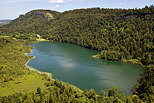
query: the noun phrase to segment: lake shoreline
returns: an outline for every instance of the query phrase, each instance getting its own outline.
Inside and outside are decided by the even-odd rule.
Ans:
[[[36,39],[36,43],[39,42],[45,41],[49,41],[51,40],[47,40],[42,38],[40,39]]]
[[[38,58],[36,58],[36,61],[38,61],[34,63],[35,65],[33,66],[33,62],[32,64],[29,64],[34,68],[36,64],[38,69],[39,70],[44,71],[48,71],[50,72],[48,73],[53,73],[55,74],[57,79],[67,82],[68,82],[73,84],[74,83],[69,81],[73,81],[71,80],[66,81],[68,77],[67,77],[68,75],[66,71],[67,70],[72,70],[68,73],[72,72],[72,74],[75,73],[77,74],[73,77],[71,78],[75,78],[77,79],[73,79],[75,80],[79,80],[77,78],[79,78],[80,80],[80,77],[77,77],[78,73],[82,74],[82,72],[81,72],[83,69],[81,71],[76,68],[78,68],[78,63],[74,63],[72,61],[73,61],[73,58],[71,60],[71,61],[67,61],[68,59],[66,54],[66,62],[59,61],[59,59],[53,60],[51,60],[49,59],[51,54],[53,51],[53,54],[57,54],[58,56],[60,55],[64,56],[63,54],[59,54],[58,49],[56,51],[57,46],[56,42],[52,44],[51,43],[53,42],[47,42],[46,41],[33,45],[34,49],[38,50],[37,51],[36,53],[45,55],[48,57],[47,60],[41,60],[44,58],[41,56],[39,57],[36,55]],[[70,44],[60,43],[61,44],[57,47],[62,49],[59,50],[67,52],[67,54],[70,54],[69,58],[71,58],[70,56],[72,55],[75,58],[76,62],[79,60],[80,62],[80,58],[78,56],[74,56],[78,54],[74,54],[73,55],[72,50],[77,51],[83,49],[81,48],[83,47],[73,47],[76,45],[71,45],[71,42]],[[95,65],[95,61],[97,61],[96,64],[98,63],[99,65],[103,62],[102,61],[101,59],[97,60],[92,58],[91,56],[95,54],[97,54],[100,52],[93,50],[95,51],[90,52],[89,53],[90,49],[89,50],[85,48],[85,49],[82,50],[85,50],[83,53],[83,51],[80,53],[79,51],[81,57],[85,57],[86,56],[88,60],[88,66],[85,62],[84,68],[87,66],[88,68],[93,62]],[[100,67],[105,68],[104,71],[104,73],[105,73],[112,70],[112,69],[115,70],[112,66],[109,66],[110,69],[107,69],[106,67],[102,67],[102,64],[99,68],[99,66],[94,66],[96,67],[95,71],[96,70],[100,71],[101,70]],[[115,65],[113,60],[113,62],[108,62],[103,60],[105,65],[114,64],[117,68],[120,64],[121,65],[122,61],[121,63],[115,62]],[[83,81],[80,82],[83,83],[81,86],[77,84],[75,84],[76,86],[81,88],[84,89],[85,82]],[[45,68],[43,70],[41,69],[43,65],[45,66],[48,64],[52,64],[48,66],[47,66],[48,70]],[[119,85],[115,83],[115,84],[113,82],[109,82],[109,87],[111,84],[117,85],[117,87],[121,87]],[[50,54],[44,54],[47,53],[42,51],[47,49],[48,49],[48,53]],[[100,85],[98,85],[101,91],[102,87],[101,85]],[[122,64],[122,66],[127,65],[128,65],[130,64]],[[49,67],[50,68],[54,68],[53,70],[49,70]],[[78,70],[78,72],[74,72],[75,70],[75,69]],[[128,93],[127,91],[126,94],[130,94],[128,89]],[[130,66],[137,67],[134,65],[130,65]],[[99,90],[97,89],[96,90],[99,94]],[[92,57],[99,57],[96,55]],[[69,47],[71,51],[69,53]],[[39,53],[39,50],[41,51],[43,52]],[[56,73],[60,73],[58,75],[58,77]],[[34,53],[31,55],[35,55],[35,52]],[[50,63],[46,63],[48,62],[47,61],[50,61]],[[135,69],[134,71],[138,70],[139,69]],[[89,71],[89,75],[91,72],[92,71]],[[52,65],[53,63],[57,63],[53,65]],[[88,77],[88,72],[86,76]],[[106,78],[111,78],[107,76]],[[61,71],[56,71],[56,70],[60,70]],[[49,50],[51,50],[50,53],[49,52]],[[93,68],[93,66],[89,68]],[[65,72],[63,72],[64,70],[65,68]],[[124,69],[120,69],[123,71]],[[93,87],[89,87],[87,88],[91,88]],[[108,87],[103,86],[106,88]],[[54,46],[53,47],[53,48],[50,47]],[[40,48],[43,47],[43,49]],[[128,70],[129,71],[133,69]],[[92,75],[94,73],[93,71]],[[111,74],[113,73],[111,72],[110,72]],[[134,74],[136,74],[135,71]],[[65,75],[66,73],[67,75],[67,76]],[[92,76],[95,77],[95,75]],[[120,90],[123,91],[123,89]],[[100,77],[103,78],[105,77]],[[113,80],[114,82],[114,77]],[[102,81],[97,81],[100,82]],[[81,61],[83,61],[82,59]],[[43,64],[41,64],[42,62]],[[75,64],[75,66],[73,65]],[[40,64],[40,68],[39,66]],[[71,69],[72,67],[73,69]],[[99,72],[101,73],[103,72]],[[81,74],[80,76],[82,76]],[[77,81],[76,83],[78,83]],[[131,87],[133,87],[132,85]],[[42,47],[39,47],[40,46]],[[58,51],[58,54],[57,53]],[[62,64],[59,64],[60,63]]]
[[[31,59],[35,59],[35,56],[31,56],[33,57],[31,58],[26,62],[24,66],[28,69],[35,72],[39,74],[43,74],[50,78],[50,79],[54,79],[52,77],[52,74],[47,72],[42,72],[28,65],[28,64]],[[29,53],[23,53],[27,56],[28,56],[30,55],[26,55],[32,53],[32,51],[31,49]]]
[[[135,61],[132,61],[136,59],[132,59],[128,60],[124,59],[120,61],[118,61],[116,62],[120,62],[132,64],[139,66],[141,66],[143,68],[145,67],[140,63],[142,62],[133,62]],[[101,58],[100,58],[100,54],[96,54],[98,55],[94,55],[91,57],[98,59],[103,59]],[[111,62],[115,60],[108,60],[106,61],[111,61]],[[105,60],[104,58],[103,60]]]
[[[52,77],[52,73],[47,72],[43,72],[38,70],[37,69],[30,66],[27,64],[31,61],[30,60],[37,58],[35,56],[31,56],[33,57],[31,58],[26,62],[24,66],[28,69],[28,70],[33,71],[41,75],[44,75],[48,77],[53,81],[55,81],[54,77],[53,79]],[[77,86],[73,85],[74,84],[64,82],[62,80],[62,84],[63,83],[66,85],[68,84],[73,88],[77,90],[82,93],[85,92]],[[43,39],[35,42],[37,43],[45,41],[50,41],[48,40]],[[29,53],[23,53],[27,56],[28,56],[30,55],[26,55],[32,53],[32,49],[35,47],[33,47],[30,51]]]

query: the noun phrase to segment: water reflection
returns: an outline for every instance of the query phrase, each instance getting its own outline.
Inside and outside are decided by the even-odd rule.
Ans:
[[[28,64],[28,65],[33,67],[41,71],[53,73],[53,78],[59,79],[65,82],[67,82],[77,86],[82,89],[95,89],[98,94],[101,90],[105,90],[110,88],[114,86],[117,86],[120,90],[122,92],[126,94],[130,94],[131,87],[132,87],[143,70],[138,66],[130,64],[118,62],[112,62],[94,58],[92,58],[92,55],[95,55],[99,53],[99,52],[92,50],[87,49],[73,44],[65,43],[50,42],[46,41],[48,42],[42,42],[34,44],[32,45],[35,47],[29,55],[33,55],[37,57],[36,58],[31,60]]]

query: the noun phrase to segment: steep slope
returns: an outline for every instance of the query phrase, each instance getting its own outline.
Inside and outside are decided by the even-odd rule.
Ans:
[[[25,45],[25,41],[24,40],[20,40],[8,37],[9,36],[1,36],[0,39],[0,103],[102,103],[123,102],[121,103],[126,102],[128,103],[132,101],[143,102],[136,95],[132,96],[127,96],[118,93],[118,89],[116,88],[112,88],[106,91],[102,91],[100,95],[96,94],[94,90],[93,89],[87,90],[82,91],[76,87],[58,80],[55,80],[40,72],[32,71],[25,67],[25,63],[32,57],[24,54],[26,52],[30,52],[30,47]]]
[[[48,10],[35,10],[31,11],[27,13],[24,15],[20,15],[19,18],[16,19],[12,21],[7,25],[6,24],[3,28],[3,31],[10,33],[13,33],[11,34],[19,32],[22,33],[35,32],[44,30],[45,27],[47,27],[48,23],[56,18],[56,17],[59,13],[59,12]]]
[[[12,35],[15,37],[22,35],[28,36],[32,34],[40,34],[43,38],[56,41],[64,42],[68,42],[76,44],[92,49],[99,50],[101,53],[97,56],[103,59],[119,61],[128,62],[141,65],[145,68],[145,72],[139,80],[136,86],[135,85],[134,93],[138,95],[143,99],[148,97],[148,99],[144,101],[153,100],[154,90],[153,91],[154,81],[152,75],[154,75],[154,43],[153,45],[154,39],[154,5],[140,9],[106,9],[98,8],[84,9],[80,9],[68,11],[61,13],[51,11],[47,11],[41,10],[42,11],[35,10],[21,16],[9,24],[4,26],[0,28],[0,35]]]

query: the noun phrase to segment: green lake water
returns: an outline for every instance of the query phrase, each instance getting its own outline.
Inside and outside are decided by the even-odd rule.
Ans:
[[[100,59],[93,58],[92,55],[95,55],[99,53],[98,51],[88,49],[74,44],[66,43],[60,43],[56,42],[44,41],[45,42],[41,42],[31,45],[35,48],[32,49],[32,53],[28,54],[28,55],[32,55],[36,57],[27,64],[30,66],[37,69],[39,71],[52,73],[54,79],[58,79],[76,86],[80,88],[81,89],[93,89],[98,93],[102,90],[106,90],[114,86],[119,88],[120,92],[124,93],[127,95],[131,94],[131,89],[132,87],[136,82],[139,77],[139,76],[143,71],[143,69],[139,66],[131,64],[119,62],[115,62],[107,61]]]

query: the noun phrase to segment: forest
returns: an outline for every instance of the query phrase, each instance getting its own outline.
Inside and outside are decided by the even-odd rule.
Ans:
[[[154,6],[153,5],[138,9],[111,9],[97,8],[79,9],[62,12],[59,12],[47,10],[37,10],[31,11],[25,14],[26,15],[21,15],[16,19],[12,21],[8,24],[0,27],[0,36],[9,36],[17,39],[28,41],[35,41],[36,35],[40,35],[44,39],[56,41],[61,42],[67,42],[76,44],[87,48],[97,50],[101,52],[98,55],[98,57],[104,59],[114,61],[119,61],[131,63],[139,65],[144,68],[144,74],[141,75],[135,85],[133,94],[130,96],[126,96],[117,93],[117,89],[112,89],[110,94],[110,90],[103,92],[103,94],[98,95],[92,90],[85,91],[79,92],[79,90],[67,90],[71,88],[68,86],[58,86],[62,82],[55,80],[59,84],[53,83],[46,85],[48,89],[44,90],[37,88],[36,93],[24,94],[14,94],[7,97],[1,97],[0,101],[1,100],[8,100],[8,98],[14,98],[15,102],[19,96],[22,102],[27,98],[32,101],[37,103],[43,98],[43,102],[51,102],[51,97],[56,98],[52,102],[62,100],[58,102],[66,101],[75,102],[110,102],[118,103],[125,102],[129,103],[134,102],[135,103],[146,102],[154,102],[154,39]],[[10,64],[6,64],[5,63],[6,67],[1,68],[0,74],[1,73],[6,70],[6,71],[11,72],[6,66]],[[13,76],[6,81],[14,79],[14,76]],[[44,98],[48,98],[49,101],[45,101]],[[4,78],[1,83],[6,82]],[[62,92],[62,88],[67,89]],[[1,40],[2,44],[5,40]],[[19,65],[24,66],[24,63]],[[10,48],[13,49],[15,45]],[[12,46],[15,43],[11,43]],[[5,51],[1,49],[1,52]],[[50,93],[44,93],[47,91]],[[71,95],[68,93],[74,93]],[[15,63],[19,63],[18,61]],[[17,66],[20,64],[16,64]],[[51,91],[53,92],[51,95]],[[44,95],[48,94],[48,96]],[[38,100],[37,102],[36,97]]]
[[[123,94],[118,93],[118,88],[114,87],[110,89],[105,91],[100,91],[102,92],[98,95],[93,89],[87,90],[81,90],[78,88],[70,84],[62,82],[62,81],[53,79],[44,74],[40,74],[34,71],[30,71],[26,66],[25,68],[25,64],[30,58],[31,60],[32,56],[27,56],[23,54],[26,53],[30,52],[31,47],[29,46],[25,46],[30,42],[34,42],[32,41],[27,41],[29,42],[19,39],[15,39],[11,37],[6,37],[2,36],[4,37],[0,37],[0,55],[0,74],[1,78],[0,85],[0,91],[1,89],[0,98],[0,103],[59,103],[64,102],[71,103],[69,102],[78,103],[97,103],[120,102],[118,103],[125,102],[129,103],[138,102],[144,102],[136,95],[126,96]],[[36,85],[29,83],[33,81]]]

